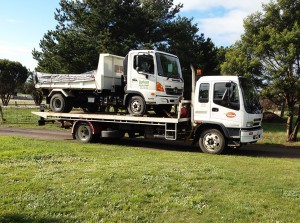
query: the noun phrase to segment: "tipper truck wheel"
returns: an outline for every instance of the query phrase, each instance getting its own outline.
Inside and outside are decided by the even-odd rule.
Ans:
[[[52,95],[50,102],[50,107],[53,112],[62,113],[67,113],[71,111],[72,109],[72,105],[71,101],[63,96],[63,95],[59,93]]]
[[[141,96],[134,96],[130,98],[127,106],[128,112],[132,115],[139,116],[143,116],[145,114],[146,110],[146,104],[144,100]]]
[[[199,140],[199,144],[200,148],[204,153],[217,154],[221,154],[223,151],[225,147],[225,139],[223,135],[219,130],[215,129],[207,129],[201,133]]]

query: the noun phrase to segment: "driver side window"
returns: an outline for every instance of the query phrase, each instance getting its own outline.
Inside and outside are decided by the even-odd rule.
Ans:
[[[198,99],[200,103],[208,103],[209,101],[209,85],[210,87],[209,83],[202,83],[200,84],[199,93],[199,97]]]
[[[236,83],[231,82],[225,83],[227,82],[223,82],[221,83],[217,83],[214,85],[214,89],[213,102],[218,105],[232,109],[236,110],[240,110],[239,97],[238,87]]]
[[[152,74],[154,74],[154,61],[153,56],[149,55],[137,55],[135,56],[134,57],[134,69],[138,71],[139,72],[147,73]]]

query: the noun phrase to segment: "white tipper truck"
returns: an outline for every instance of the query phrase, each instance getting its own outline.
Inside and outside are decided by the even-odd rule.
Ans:
[[[187,143],[199,143],[200,149],[205,153],[218,154],[222,153],[225,149],[232,147],[236,148],[249,143],[254,143],[261,139],[263,131],[261,126],[262,120],[262,113],[258,98],[257,92],[249,79],[236,76],[201,76],[195,85],[195,72],[192,66],[192,70],[193,84],[191,101],[186,101],[182,100],[173,112],[171,117],[144,116],[140,117],[129,115],[125,113],[112,114],[106,113],[101,113],[89,114],[81,112],[74,113],[32,112],[44,119],[48,119],[62,121],[70,121],[72,124],[72,134],[74,138],[83,142],[90,142],[95,139],[107,138],[119,138],[124,137],[125,133],[130,137],[144,136],[144,138],[155,138],[169,140],[183,140]]]
[[[100,54],[98,66],[97,70],[92,71],[80,74],[50,74],[37,72],[35,76],[36,88],[41,89],[46,97],[46,102],[50,107],[53,112],[64,113],[70,112],[73,107],[80,108],[88,112],[106,111],[112,107],[116,110],[120,108],[127,108],[128,112],[133,115],[142,116],[151,107],[158,113],[165,111],[170,112],[172,105],[178,105],[180,99],[183,95],[184,84],[179,60],[177,56],[163,52],[151,50],[133,50],[128,53],[126,57],[123,57],[110,54]]]

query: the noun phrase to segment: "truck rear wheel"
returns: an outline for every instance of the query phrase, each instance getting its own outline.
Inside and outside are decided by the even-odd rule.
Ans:
[[[146,110],[146,104],[144,100],[141,96],[134,96],[129,99],[129,100],[127,108],[129,113],[136,116],[141,116],[145,114]]]
[[[95,138],[93,134],[91,126],[87,123],[83,122],[76,124],[75,133],[75,138],[80,141],[86,143],[92,142],[94,139]]]
[[[63,95],[59,93],[52,95],[50,102],[50,107],[53,112],[62,113],[67,113],[71,111],[72,109],[72,105],[71,101],[63,96]]]
[[[221,154],[225,147],[225,139],[223,135],[219,130],[215,129],[207,129],[200,135],[199,142],[200,149],[205,153],[216,154]]]

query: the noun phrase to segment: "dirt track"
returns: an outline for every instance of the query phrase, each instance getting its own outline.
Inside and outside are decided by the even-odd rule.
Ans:
[[[279,145],[269,145],[253,144],[245,146],[238,150],[231,152],[230,155],[242,156],[265,157],[288,158],[293,158],[300,159],[300,146],[288,146],[290,147]],[[22,136],[30,138],[45,140],[54,140],[71,141],[73,140],[70,129],[53,130],[38,128],[28,128],[6,127],[0,126],[0,136]],[[198,146],[191,146],[186,144],[182,142],[162,141],[155,140],[133,139],[125,138],[120,140],[112,142],[107,140],[105,143],[110,144],[119,144],[144,148],[155,149],[167,150],[174,151],[199,152]]]

